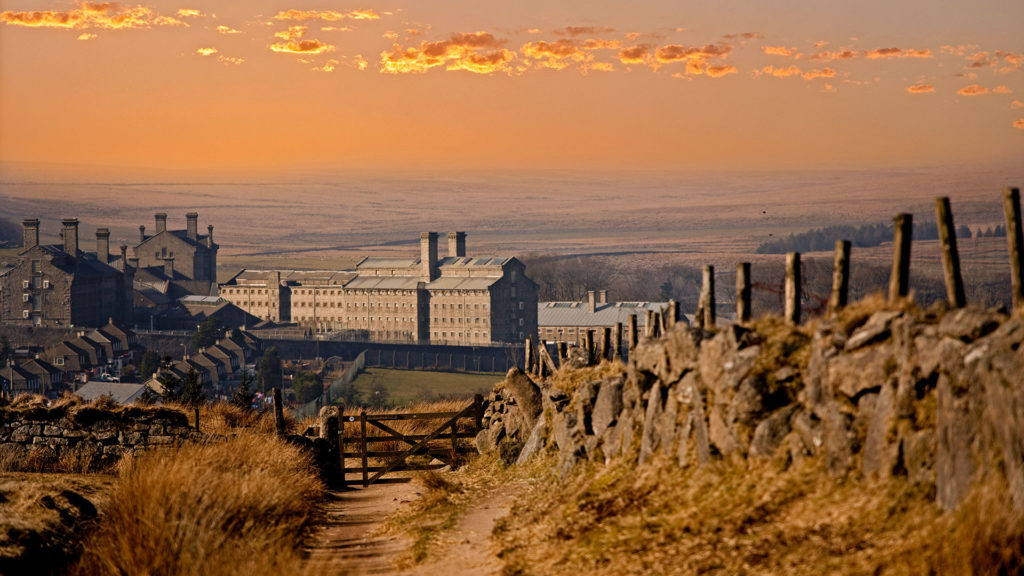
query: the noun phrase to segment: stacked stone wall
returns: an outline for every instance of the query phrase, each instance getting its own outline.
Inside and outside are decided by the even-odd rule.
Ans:
[[[679,466],[702,466],[719,459],[777,458],[785,462],[817,457],[831,474],[878,478],[902,476],[934,493],[936,503],[949,510],[965,498],[973,481],[996,474],[1005,479],[1016,507],[1024,509],[1024,326],[1024,321],[992,310],[973,309],[920,311],[912,307],[877,309],[863,306],[847,311],[836,321],[822,320],[797,329],[769,317],[747,326],[735,325],[714,333],[679,325],[659,339],[642,339],[627,365],[611,377],[586,378],[601,371],[594,368],[564,369],[552,379],[541,380],[514,368],[490,396],[477,446],[483,453],[510,444],[521,446],[520,463],[545,448],[557,452],[559,473],[564,474],[582,459],[605,461],[622,456],[643,464],[661,453]],[[567,390],[564,381],[582,381]]]

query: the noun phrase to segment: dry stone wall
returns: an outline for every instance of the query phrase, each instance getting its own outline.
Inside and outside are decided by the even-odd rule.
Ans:
[[[50,408],[43,405],[0,407],[0,450],[9,457],[26,456],[31,452],[43,452],[57,459],[70,450],[86,451],[96,456],[98,465],[110,464],[129,451],[142,447],[170,445],[193,437],[195,433],[184,413],[170,408],[119,407],[115,408],[80,404],[70,404]]]
[[[518,459],[521,463],[540,450],[557,450],[559,471],[562,475],[582,459],[635,458],[641,464],[661,452],[680,466],[700,466],[717,459],[780,458],[787,462],[818,457],[831,474],[868,477],[903,476],[932,490],[939,505],[951,509],[965,497],[973,480],[996,473],[1006,478],[1016,508],[1024,509],[1024,333],[1024,320],[977,308],[921,311],[912,307],[880,309],[854,305],[834,321],[824,319],[803,327],[790,327],[776,319],[764,318],[749,326],[735,325],[714,333],[679,325],[659,339],[641,339],[622,375],[584,382],[567,395],[548,380],[534,379],[515,368],[490,395],[477,445],[483,453],[504,446],[522,446]]]

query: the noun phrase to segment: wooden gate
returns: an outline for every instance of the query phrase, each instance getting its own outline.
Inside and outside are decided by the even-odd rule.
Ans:
[[[369,414],[364,409],[357,415],[343,415],[340,428],[341,476],[343,486],[348,486],[347,474],[359,475],[363,488],[373,483],[408,482],[410,478],[382,478],[385,474],[402,471],[431,470],[449,466],[456,469],[465,455],[476,451],[472,443],[458,441],[475,437],[480,430],[483,411],[483,397],[478,394],[470,405],[458,412]],[[409,434],[400,432],[393,427],[397,421],[427,421],[440,422],[438,426],[430,425],[427,433]],[[358,465],[351,466],[347,459],[357,459]],[[409,462],[412,457],[421,457],[419,462]]]

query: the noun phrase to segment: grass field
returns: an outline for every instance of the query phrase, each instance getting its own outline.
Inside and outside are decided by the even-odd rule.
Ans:
[[[354,382],[364,402],[371,404],[375,389],[383,388],[386,392],[389,404],[396,406],[402,406],[415,402],[446,398],[469,397],[477,393],[485,394],[490,391],[495,384],[504,378],[504,374],[494,373],[470,373],[436,372],[374,368],[367,368],[362,371]]]

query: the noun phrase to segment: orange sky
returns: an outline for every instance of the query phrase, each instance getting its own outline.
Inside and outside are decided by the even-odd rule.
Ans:
[[[976,2],[871,0],[854,3],[835,0],[609,2],[604,0],[478,2],[437,0],[398,4],[295,1],[98,3],[7,0],[0,2],[0,161],[207,169],[364,168],[374,169],[585,168],[627,169],[809,168],[1022,162],[1024,151],[1024,1],[1010,0]]]

